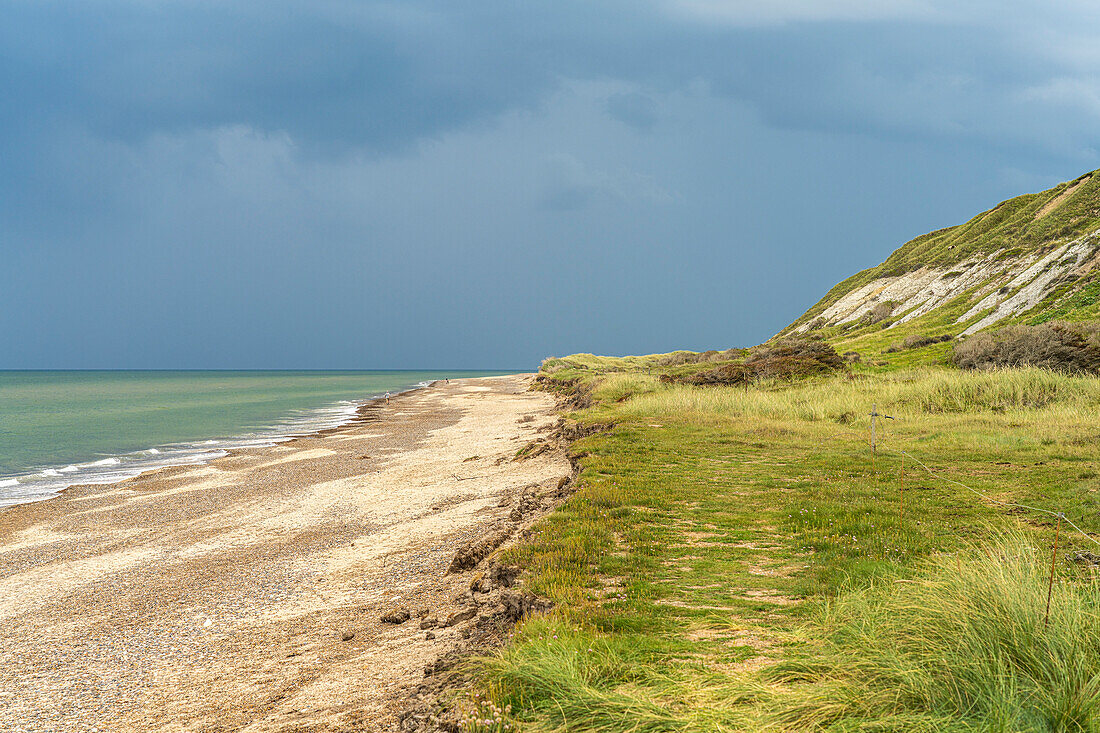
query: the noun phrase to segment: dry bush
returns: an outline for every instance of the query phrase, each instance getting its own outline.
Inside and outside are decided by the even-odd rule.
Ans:
[[[906,337],[903,341],[893,343],[882,352],[885,353],[895,353],[905,350],[919,348],[930,345],[950,341],[955,337],[948,334],[936,336],[926,336],[914,334]]]
[[[871,325],[879,323],[890,317],[898,303],[894,301],[885,301],[877,304],[867,312],[860,318],[860,324]]]
[[[817,374],[842,369],[845,364],[844,360],[831,345],[822,340],[800,339],[784,339],[752,349],[744,364],[753,370],[758,377],[769,378],[784,378]]]
[[[915,334],[905,337],[902,343],[903,348],[908,349],[913,349],[944,342],[950,341],[954,338],[949,334],[944,334],[937,336],[926,336]]]
[[[965,369],[988,369],[1004,366],[1032,366],[1072,373],[1100,373],[1100,323],[1076,323],[1053,322],[1034,326],[1010,326],[995,332],[977,334],[958,344],[954,350],[953,358],[956,365]]]
[[[844,368],[845,360],[825,341],[813,339],[783,339],[751,349],[743,364],[723,364],[707,371],[691,375],[683,380],[688,383],[702,385],[739,385],[762,379],[787,379],[824,373]]]
[[[743,364],[724,364],[707,371],[698,373],[685,378],[686,383],[701,385],[739,385],[749,383],[753,377],[753,371]]]

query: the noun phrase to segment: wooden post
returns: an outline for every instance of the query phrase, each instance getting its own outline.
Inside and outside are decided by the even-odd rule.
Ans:
[[[877,413],[877,403],[873,403],[872,410],[870,414],[871,418],[870,435],[870,445],[872,461],[872,472],[874,471],[877,437],[877,417],[881,416],[888,419],[895,419],[891,416]]]
[[[1045,629],[1049,623],[1049,614],[1052,592],[1058,547],[1058,543],[1061,525],[1064,514],[1059,511],[1052,554],[1052,559],[1048,589],[1044,622]]]
[[[872,455],[876,452],[876,419],[878,415],[877,410],[877,403],[873,403],[871,418],[871,427],[870,444]]]

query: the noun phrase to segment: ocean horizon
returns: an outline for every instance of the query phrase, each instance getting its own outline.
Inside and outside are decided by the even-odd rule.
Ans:
[[[360,405],[373,398],[426,385],[435,380],[514,373],[507,371],[437,370],[0,370],[0,507],[52,498],[69,486],[81,484],[109,484],[161,467],[204,463],[237,448],[269,445],[346,423],[354,417]]]

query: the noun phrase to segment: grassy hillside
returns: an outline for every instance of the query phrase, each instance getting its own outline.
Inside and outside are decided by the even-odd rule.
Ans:
[[[605,427],[571,446],[582,467],[575,495],[498,560],[522,566],[524,587],[554,603],[554,611],[525,619],[507,648],[475,665],[477,689],[454,700],[462,731],[722,732],[727,731],[1100,731],[1100,488],[1093,417],[1100,408],[1100,378],[1032,369],[966,372],[950,366],[952,349],[970,333],[989,328],[1100,316],[1100,175],[1088,174],[1044,192],[1013,198],[963,224],[913,239],[885,261],[838,284],[798,321],[761,348],[617,358],[580,354],[544,362],[539,386],[570,398],[569,423]],[[875,407],[892,418],[877,422],[877,451],[870,450],[870,413]]]
[[[525,568],[525,587],[557,604],[551,613],[526,619],[509,647],[479,664],[479,697],[463,698],[466,731],[986,731],[1096,730],[1100,725],[1100,620],[1096,612],[1100,589],[1090,568],[1065,561],[1066,552],[1100,549],[1064,524],[1060,531],[1049,622],[1043,622],[1055,520],[1049,515],[1010,505],[1014,502],[1065,513],[1087,532],[1100,531],[1100,477],[1095,466],[1095,428],[1089,418],[1100,406],[1100,380],[1033,370],[981,373],[926,366],[889,372],[864,365],[795,381],[763,380],[749,386],[695,386],[680,382],[695,371],[742,358],[739,353],[714,352],[706,361],[686,364],[686,353],[624,359],[580,355],[547,361],[540,376],[543,388],[569,395],[585,407],[567,415],[571,422],[614,426],[572,446],[583,467],[577,493],[504,558]],[[897,418],[879,425],[879,452],[868,450],[871,405]]]
[[[1100,229],[1100,176],[1092,172],[1046,191],[1012,198],[962,224],[923,235],[903,245],[878,266],[864,270],[836,285],[816,304],[782,333],[816,329],[832,342],[857,350],[876,346],[888,339],[899,340],[908,334],[959,333],[982,322],[984,317],[1031,285],[1038,301],[1020,304],[996,324],[1039,323],[1053,319],[1076,320],[1094,318],[1100,313],[1100,269],[1096,268],[1100,243],[1089,240],[1076,257],[1041,263],[1041,259]],[[1038,262],[1028,277],[1016,277]],[[890,293],[901,291],[905,295],[892,301]],[[1042,288],[1029,280],[1042,279]],[[885,336],[875,336],[882,330],[891,332]]]

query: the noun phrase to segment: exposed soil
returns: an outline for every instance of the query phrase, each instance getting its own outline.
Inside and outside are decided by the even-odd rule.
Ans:
[[[1036,213],[1034,219],[1038,220],[1046,216],[1054,210],[1073,194],[1084,184],[1090,180],[1091,176],[1084,176],[1077,182],[1070,186],[1060,194],[1040,208]]]

